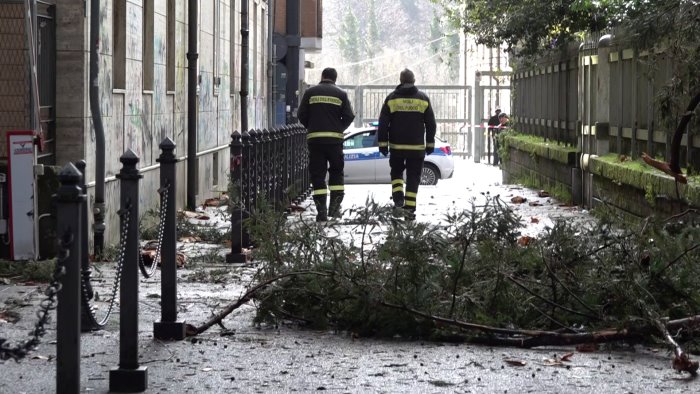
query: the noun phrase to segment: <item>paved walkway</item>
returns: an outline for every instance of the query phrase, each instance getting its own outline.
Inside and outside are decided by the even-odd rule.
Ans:
[[[579,353],[572,347],[546,348],[529,350],[484,347],[458,344],[358,339],[341,333],[300,330],[294,327],[255,327],[252,322],[254,307],[248,305],[236,311],[224,321],[227,331],[217,325],[195,339],[167,343],[152,339],[152,323],[160,318],[159,283],[157,279],[141,281],[139,351],[141,364],[148,367],[148,392],[201,393],[278,393],[324,391],[339,393],[455,393],[592,393],[695,392],[699,383],[672,372],[668,351],[641,347],[612,350],[603,348],[593,353]],[[493,167],[458,160],[456,177],[430,187],[421,187],[419,192],[418,220],[438,220],[445,209],[459,209],[483,192],[502,195],[506,200],[517,194],[542,205],[521,204],[512,206],[526,219],[525,233],[536,234],[554,217],[586,219],[587,215],[576,208],[562,206],[552,199],[538,198],[535,192],[517,187],[500,185],[500,172]],[[196,325],[202,323],[216,310],[236,299],[250,282],[254,267],[232,266],[222,263],[226,249],[212,245],[180,244],[189,257],[188,267],[179,271],[179,318]],[[55,327],[52,323],[46,338],[36,351],[22,362],[0,361],[0,393],[38,393],[55,392]],[[109,370],[118,365],[118,314],[103,330],[83,335],[81,375],[83,392],[105,393],[109,386]],[[20,319],[16,324],[0,320],[0,337],[24,339],[35,322],[34,312],[41,297],[41,286],[14,283],[0,286],[0,311],[12,310],[19,313]],[[369,194],[378,201],[388,201],[389,185],[349,185],[346,206],[363,204]],[[99,264],[94,274],[94,285],[101,298],[100,305],[103,310],[114,272],[109,264]],[[572,351],[570,362],[561,362],[560,357]],[[540,217],[534,224],[531,217]]]

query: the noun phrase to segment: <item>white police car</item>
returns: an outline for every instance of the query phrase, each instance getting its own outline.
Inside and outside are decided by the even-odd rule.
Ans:
[[[344,180],[346,184],[355,183],[391,183],[389,159],[381,154],[378,149],[377,123],[373,121],[368,128],[350,128],[345,131],[343,147],[345,164],[344,169]],[[436,185],[439,179],[451,178],[454,171],[454,162],[450,145],[436,137],[434,153],[425,156],[421,180],[421,185]]]

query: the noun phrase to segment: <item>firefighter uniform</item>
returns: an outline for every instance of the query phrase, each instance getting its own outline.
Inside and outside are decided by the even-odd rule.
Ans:
[[[304,94],[298,110],[299,121],[307,128],[307,141],[309,149],[309,169],[313,190],[313,196],[317,211],[317,221],[326,221],[328,215],[335,217],[341,217],[340,209],[344,194],[344,179],[343,132],[353,122],[354,114],[346,92],[337,87],[332,79],[323,79],[320,84],[306,90]],[[330,190],[330,205],[326,208],[328,191]],[[328,187],[326,183],[326,176],[328,172]]]
[[[392,195],[395,206],[404,208],[413,217],[416,209],[417,195],[425,154],[433,153],[436,124],[434,113],[428,96],[416,88],[413,83],[401,83],[385,100],[380,114],[378,132],[379,149],[385,155],[390,152],[389,162],[391,167]],[[405,194],[403,171],[406,170]]]

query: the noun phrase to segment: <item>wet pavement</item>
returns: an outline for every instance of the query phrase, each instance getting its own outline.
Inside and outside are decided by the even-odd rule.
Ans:
[[[530,349],[498,348],[462,344],[358,338],[346,333],[310,331],[291,326],[260,327],[253,324],[254,306],[249,304],[235,311],[224,320],[224,327],[216,326],[196,337],[177,342],[153,340],[153,322],[160,319],[160,283],[157,277],[141,280],[139,312],[139,354],[141,365],[148,367],[148,392],[201,393],[275,393],[324,391],[339,393],[644,393],[700,391],[699,382],[671,370],[671,355],[668,349],[618,345],[614,348],[602,346],[593,352],[579,352],[574,346]],[[459,161],[454,178],[429,187],[421,187],[418,198],[418,220],[439,221],[446,209],[458,209],[487,191],[508,201],[516,195],[538,204],[510,204],[524,219],[523,233],[535,236],[557,217],[585,222],[591,218],[578,208],[564,206],[553,199],[536,197],[538,192],[515,186],[500,185],[500,172],[494,167]],[[183,243],[178,245],[188,256],[188,265],[178,271],[179,319],[198,326],[223,307],[237,299],[252,282],[255,265],[226,265],[223,257],[228,250],[214,245]],[[53,321],[42,344],[22,362],[0,361],[0,393],[42,393],[55,391],[55,325]],[[103,330],[82,334],[81,388],[85,392],[105,393],[109,387],[109,371],[119,363],[119,317],[117,313]],[[42,297],[42,285],[0,284],[0,311],[15,311],[20,319],[14,323],[0,319],[0,336],[15,341],[25,339],[36,319],[34,314]],[[345,207],[362,206],[370,194],[379,202],[389,202],[389,185],[348,185]],[[112,264],[96,264],[92,281],[99,297],[98,306],[104,311],[114,273]],[[301,216],[313,216],[312,208]]]

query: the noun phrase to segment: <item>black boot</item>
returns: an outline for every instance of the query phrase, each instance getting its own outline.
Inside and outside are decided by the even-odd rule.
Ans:
[[[317,212],[316,221],[319,222],[324,222],[328,220],[327,213],[327,197],[324,193],[323,195],[316,195],[313,197],[316,207]]]
[[[403,208],[405,203],[404,194],[402,191],[392,192],[392,198],[394,203],[394,207],[397,208]]]
[[[330,204],[328,210],[328,216],[335,218],[341,218],[342,216],[341,208],[341,204],[344,198],[344,192],[334,192],[332,191],[330,195]]]

